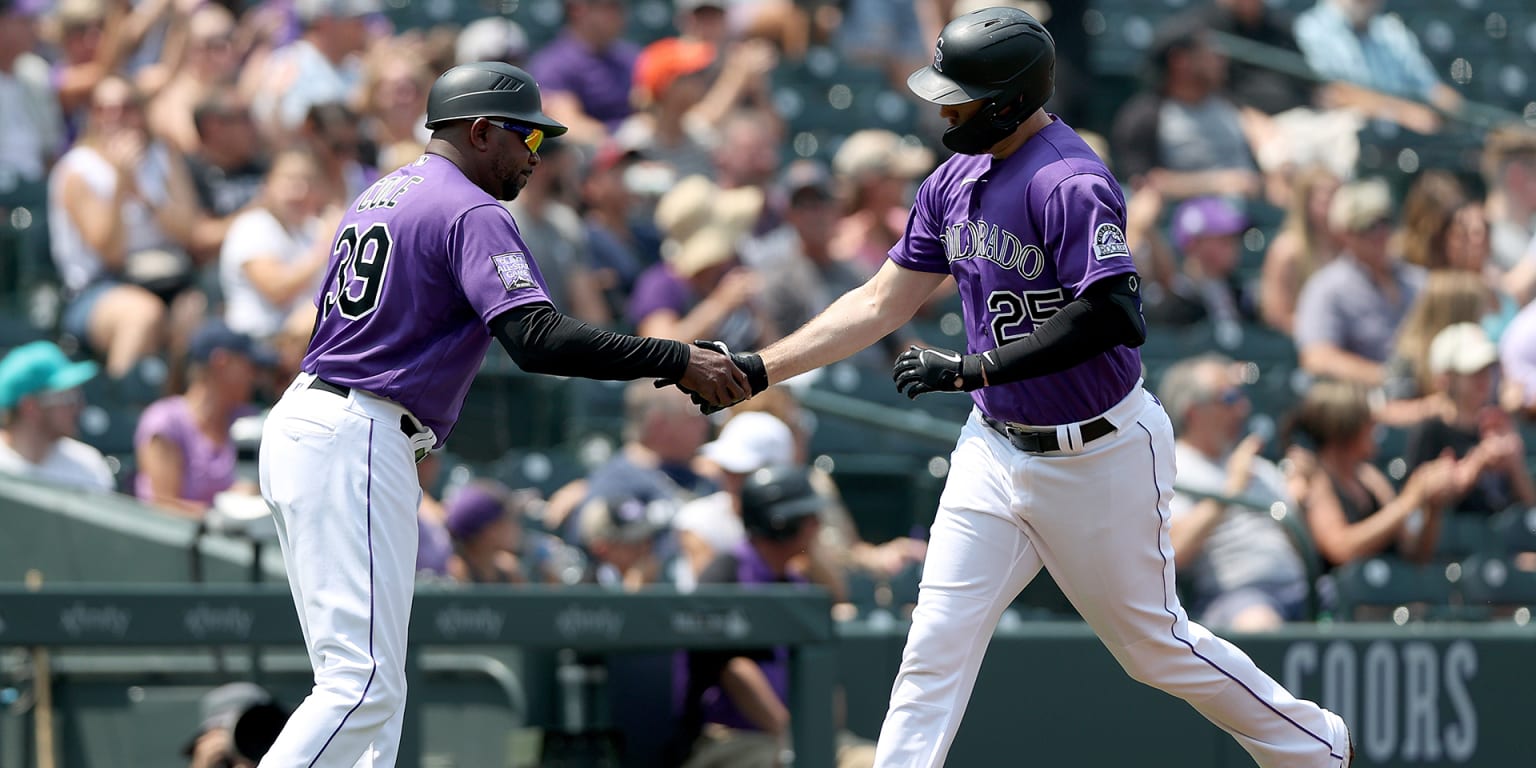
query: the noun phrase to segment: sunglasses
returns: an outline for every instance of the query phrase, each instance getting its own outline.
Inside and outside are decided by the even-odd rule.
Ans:
[[[544,138],[544,133],[542,129],[518,125],[513,123],[494,120],[487,118],[488,122],[495,126],[522,136],[525,144],[531,152],[537,152],[541,146]]]
[[[1219,403],[1224,406],[1233,406],[1246,399],[1246,395],[1242,389],[1237,387],[1230,387],[1214,395],[1209,402]]]

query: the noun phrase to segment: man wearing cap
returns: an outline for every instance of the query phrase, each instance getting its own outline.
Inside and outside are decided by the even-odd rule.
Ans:
[[[518,557],[522,544],[521,504],[510,490],[500,483],[492,481],[475,481],[463,487],[446,503],[445,525],[453,540],[454,555],[449,559],[448,572],[457,581],[468,583],[523,583],[528,581],[528,575]]]
[[[1457,323],[1444,328],[1432,339],[1426,360],[1436,391],[1445,404],[1442,411],[1409,428],[1404,456],[1409,472],[1450,450],[1459,461],[1456,469],[1471,486],[1461,498],[1448,506],[1459,513],[1492,515],[1514,504],[1536,506],[1536,487],[1527,464],[1525,445],[1510,417],[1495,405],[1498,351],[1482,327],[1474,323]]]
[[[234,332],[217,319],[207,321],[193,334],[188,347],[188,387],[184,394],[163,398],[148,406],[141,415],[134,438],[138,470],[134,494],[142,500],[185,516],[200,518],[219,493],[233,489],[254,494],[250,483],[236,483],[237,450],[228,430],[237,419],[255,412],[251,404],[254,382],[262,367],[273,364],[273,357],[248,336]]]
[[[789,689],[789,649],[782,646],[764,650],[729,650],[683,653],[678,663],[677,686],[683,693],[683,707],[673,747],[675,760],[686,768],[725,768],[790,764],[793,759],[789,751],[791,713],[786,705]],[[790,562],[808,552],[820,529],[820,514],[826,503],[813,487],[807,469],[777,465],[754,470],[740,482],[740,514],[746,537],[714,558],[698,577],[701,584],[805,583],[805,578],[793,570]],[[873,748],[866,743],[854,745],[845,737],[840,740],[837,761],[839,768],[873,765]],[[735,447],[740,449],[756,441],[747,441]]]
[[[1172,219],[1172,238],[1181,255],[1182,270],[1173,276],[1165,292],[1148,291],[1145,314],[1149,323],[1169,325],[1188,325],[1203,322],[1222,324],[1239,323],[1255,319],[1254,304],[1248,290],[1237,281],[1235,272],[1241,257],[1241,235],[1248,226],[1247,217],[1225,198],[1205,197],[1187,200],[1175,209]]]
[[[642,148],[649,159],[671,167],[679,178],[713,174],[711,150],[722,107],[729,108],[738,101],[745,79],[734,73],[728,77],[723,70],[717,70],[717,47],[707,41],[673,36],[656,41],[642,49],[637,58],[633,74],[632,97],[636,112],[627,117],[615,130],[615,138],[624,146]],[[733,88],[730,93],[714,94],[724,85]]]
[[[46,341],[36,341],[12,349],[0,362],[0,472],[67,486],[110,492],[116,486],[113,473],[102,454],[94,448],[75,439],[78,418],[85,401],[79,387],[97,375],[98,367],[94,362],[71,362],[54,343]]]
[[[904,143],[894,132],[878,129],[865,129],[848,136],[833,157],[832,170],[848,190],[846,205],[849,212],[838,224],[831,247],[839,258],[855,262],[870,276],[884,263],[887,251],[903,234],[911,204],[911,185],[933,168],[934,159],[931,152],[921,146]]]
[[[187,768],[254,768],[274,740],[288,715],[267,690],[253,683],[237,682],[222,685],[203,695],[199,703],[200,718],[198,731],[183,748],[182,755],[191,758]]]
[[[565,23],[560,34],[532,57],[528,66],[543,90],[546,108],[552,118],[570,127],[569,140],[595,145],[631,113],[629,91],[639,47],[622,37],[626,27],[628,3],[623,0],[564,0]]]
[[[1311,275],[1299,293],[1294,332],[1301,368],[1316,376],[1337,378],[1370,386],[1381,386],[1385,376],[1383,364],[1391,354],[1391,345],[1397,331],[1423,284],[1423,269],[1403,263],[1389,248],[1392,225],[1390,192],[1384,180],[1361,180],[1342,186],[1331,201],[1328,215],[1329,227],[1339,234],[1343,249],[1340,256]]]
[[[700,452],[702,459],[717,468],[723,490],[683,505],[672,525],[678,532],[681,546],[695,573],[701,572],[713,558],[740,545],[747,538],[741,515],[741,491],[743,483],[750,474],[766,467],[789,465],[795,462],[795,445],[793,433],[787,425],[768,412],[742,412],[731,418],[722,429],[717,439],[703,446]]]
[[[295,131],[301,126],[312,107],[318,104],[350,102],[361,81],[361,63],[358,56],[367,46],[366,18],[382,10],[377,0],[295,0],[294,10],[303,29],[301,38],[273,53],[253,104],[253,113],[280,136]]]
[[[5,115],[5,130],[0,133],[0,195],[10,192],[21,182],[41,183],[46,177],[48,167],[60,148],[63,137],[60,109],[49,79],[49,64],[34,53],[37,43],[37,18],[48,8],[46,0],[0,0],[0,115]]]

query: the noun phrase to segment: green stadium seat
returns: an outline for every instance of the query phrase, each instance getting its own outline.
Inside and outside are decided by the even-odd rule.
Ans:
[[[1508,554],[1536,553],[1536,508],[1511,508],[1494,515],[1489,521],[1491,540],[1490,544],[1495,551]]]
[[[1486,610],[1491,617],[1500,618],[1524,611],[1527,619],[1532,608],[1536,608],[1536,571],[1524,568],[1518,559],[1497,555],[1479,555],[1462,562],[1461,594],[1469,608]]]
[[[1454,590],[1445,566],[1412,564],[1392,555],[1383,555],[1347,564],[1333,571],[1338,601],[1335,618],[1344,621],[1373,621],[1390,620],[1400,623],[1411,620],[1435,620],[1448,618],[1454,615],[1451,606]]]
[[[1494,548],[1495,540],[1489,517],[1479,514],[1465,514],[1449,513],[1442,518],[1440,532],[1434,552],[1434,557],[1437,562],[1457,561],[1476,554],[1487,552]]]

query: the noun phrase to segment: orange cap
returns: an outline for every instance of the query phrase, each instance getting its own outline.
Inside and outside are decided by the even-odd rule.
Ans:
[[[715,61],[716,53],[714,45],[707,42],[673,37],[659,40],[645,47],[639,55],[634,68],[634,85],[648,98],[654,100],[679,77],[699,72],[710,66]]]

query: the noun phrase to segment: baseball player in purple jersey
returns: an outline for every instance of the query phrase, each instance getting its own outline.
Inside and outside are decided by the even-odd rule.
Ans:
[[[473,63],[448,70],[429,93],[427,128],[434,130],[424,156],[375,183],[354,202],[338,226],[325,282],[316,297],[317,321],[300,373],[266,420],[259,460],[261,491],[274,512],[282,551],[315,677],[315,685],[260,764],[279,768],[395,765],[406,690],[404,663],[417,542],[416,512],[420,494],[414,463],[450,433],[471,382],[495,336],[521,368],[532,372],[607,379],[669,378],[715,402],[731,402],[749,394],[745,377],[725,356],[677,342],[615,334],[576,322],[552,307],[542,276],[502,201],[514,198],[537,166],[540,142],[567,129],[543,113],[537,85],[526,72],[503,63]]]
[[[734,354],[755,390],[849,356],[905,323],[947,274],[957,280],[966,318],[967,352],[912,348],[898,357],[894,373],[898,388],[911,397],[930,392],[969,391],[976,405],[960,436],[933,526],[918,602],[879,742],[876,764],[882,768],[925,768],[942,765],[963,715],[990,635],[1004,609],[1044,566],[1129,675],[1183,699],[1231,735],[1265,768],[1337,768],[1350,762],[1350,732],[1338,716],[1288,693],[1233,646],[1188,619],[1176,593],[1168,510],[1175,470],[1172,428],[1159,403],[1142,388],[1138,351],[1146,335],[1134,265],[1124,237],[1124,200],[1108,170],[1072,129],[1042,109],[1053,89],[1054,46],[1046,30],[1026,12],[993,7],[961,16],[942,29],[931,65],[912,74],[908,86],[949,120],[944,143],[957,153],[922,183],[903,238],[877,275],[787,338],[756,354]]]

